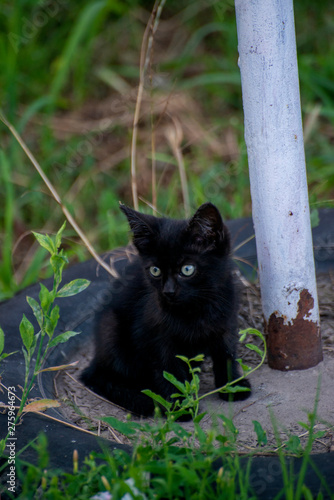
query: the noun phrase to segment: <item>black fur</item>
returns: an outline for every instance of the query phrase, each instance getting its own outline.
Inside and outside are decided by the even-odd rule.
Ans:
[[[189,377],[185,363],[175,357],[180,354],[190,358],[202,353],[212,356],[216,388],[239,377],[236,355],[236,341],[237,315],[235,291],[231,275],[230,244],[229,234],[216,207],[209,202],[200,207],[190,220],[175,220],[144,215],[125,206],[120,207],[127,217],[133,234],[133,242],[139,254],[126,265],[126,286],[122,286],[118,294],[113,293],[111,301],[99,315],[96,327],[95,356],[90,366],[83,372],[81,379],[89,387],[119,405],[137,414],[148,415],[153,412],[154,404],[150,398],[140,392],[144,389],[150,389],[168,399],[176,389],[163,377],[163,370],[172,373],[181,381]],[[180,272],[184,265],[195,266],[195,272],[190,276],[185,276]],[[251,392],[236,393],[233,399],[246,399]],[[153,277],[149,268],[160,268],[161,276]],[[250,387],[248,380],[243,380],[241,386]],[[219,395],[226,400],[226,395]]]

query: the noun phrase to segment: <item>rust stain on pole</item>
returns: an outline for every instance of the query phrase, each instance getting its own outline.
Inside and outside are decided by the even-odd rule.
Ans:
[[[291,370],[300,370],[309,368],[315,366],[323,359],[321,343],[320,326],[316,323],[307,319],[314,306],[314,299],[308,290],[304,289],[300,293],[298,304],[298,312],[296,318],[286,324],[285,318],[281,316],[276,312],[272,313],[267,324],[268,342],[268,363],[271,368],[284,371]]]

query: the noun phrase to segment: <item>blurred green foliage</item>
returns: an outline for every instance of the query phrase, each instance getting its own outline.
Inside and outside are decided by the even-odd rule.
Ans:
[[[118,209],[118,200],[131,204],[130,159],[131,131],[138,83],[141,42],[153,0],[108,0],[75,2],[71,0],[3,0],[0,17],[0,89],[1,109],[21,134],[68,207],[99,252],[127,242],[127,226]],[[151,201],[151,168],[153,139],[157,164],[158,210],[166,215],[182,217],[184,213],[177,164],[168,142],[166,130],[173,124],[171,117],[181,123],[183,131],[181,146],[186,170],[192,208],[209,199],[218,205],[226,219],[247,216],[251,213],[246,150],[243,137],[243,118],[235,17],[233,1],[201,0],[167,0],[154,44],[154,49],[148,72],[139,130],[138,151],[138,171],[139,193],[143,199]],[[320,207],[324,201],[333,199],[334,183],[333,121],[334,117],[334,3],[330,0],[315,3],[309,0],[294,0],[306,153],[311,202]],[[53,232],[63,220],[63,215],[24,153],[6,128],[0,123],[1,142],[0,169],[0,299],[9,296],[16,290],[35,280],[46,256],[36,248],[30,230]],[[87,258],[87,252],[80,244],[74,232],[67,230],[66,250],[81,260]],[[143,202],[142,210],[150,210]]]

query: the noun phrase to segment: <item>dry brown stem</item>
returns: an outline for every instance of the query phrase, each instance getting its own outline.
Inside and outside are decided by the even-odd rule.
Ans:
[[[185,215],[187,219],[190,215],[190,204],[188,187],[186,174],[184,162],[181,147],[181,143],[183,138],[183,134],[182,129],[180,122],[176,118],[172,118],[173,126],[167,128],[166,132],[166,136],[175,157],[178,165],[181,184],[181,188],[182,192]]]
[[[140,117],[140,111],[143,97],[145,81],[145,77],[147,69],[151,56],[154,38],[154,36],[158,27],[161,14],[166,0],[156,0],[149,20],[146,27],[144,34],[141,48],[140,65],[140,74],[138,90],[135,111],[134,115],[132,136],[131,153],[131,180],[133,204],[136,211],[139,207],[138,198],[137,179],[136,160],[138,129],[138,125]]]
[[[6,125],[17,141],[39,174],[51,193],[56,202],[59,204],[66,218],[83,242],[86,247],[93,257],[99,264],[102,267],[115,278],[119,277],[118,273],[104,262],[97,253],[66,207],[63,203],[58,193],[51,182],[48,178],[24,141],[13,126],[9,123],[2,113],[0,116],[1,121]]]

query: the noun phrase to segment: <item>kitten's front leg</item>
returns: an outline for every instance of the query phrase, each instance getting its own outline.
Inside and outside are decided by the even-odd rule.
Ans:
[[[232,337],[232,333],[226,334],[225,332],[223,337],[218,339],[216,338],[212,340],[210,347],[210,351],[213,362],[213,368],[216,388],[222,387],[228,383],[241,377],[240,369],[236,359],[236,351],[234,338]],[[243,392],[231,393],[219,393],[219,397],[225,400],[230,400],[235,401],[247,399],[251,393],[250,391],[241,391]],[[250,389],[252,384],[246,379],[241,379],[236,385]]]
[[[104,367],[100,367],[93,361],[90,366],[83,371],[80,377],[87,387],[124,409],[141,416],[152,416],[154,409],[154,403],[150,398],[142,393],[133,380],[126,380],[114,371],[105,369]]]

